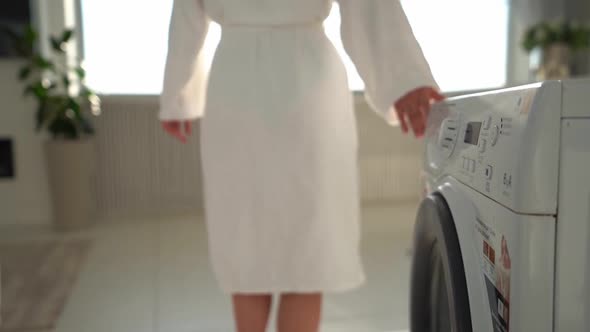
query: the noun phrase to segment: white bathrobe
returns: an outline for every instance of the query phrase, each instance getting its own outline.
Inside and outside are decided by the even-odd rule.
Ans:
[[[200,120],[206,218],[212,267],[222,290],[228,293],[319,292],[341,292],[356,288],[366,280],[360,253],[360,221],[356,122],[344,64],[324,32],[322,23],[330,13],[332,0],[175,0],[169,33],[169,46],[159,116],[161,120]],[[376,113],[389,123],[395,120],[394,101],[413,88],[437,85],[398,0],[340,0],[343,43],[366,85],[366,98]],[[211,20],[222,26],[222,36],[210,69],[205,67],[201,51]]]

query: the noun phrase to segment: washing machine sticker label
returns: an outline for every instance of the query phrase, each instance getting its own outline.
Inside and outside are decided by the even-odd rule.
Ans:
[[[497,234],[495,230],[485,223],[478,219],[476,225],[477,230],[476,234],[481,246],[480,255],[480,259],[490,307],[491,316],[495,332],[508,332],[510,319],[509,315],[510,311],[510,276],[511,264],[507,240],[503,235]]]

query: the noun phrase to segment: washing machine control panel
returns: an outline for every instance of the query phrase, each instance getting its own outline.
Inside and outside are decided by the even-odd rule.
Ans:
[[[450,175],[478,191],[516,211],[536,213],[551,213],[556,209],[557,191],[557,171],[560,113],[560,89],[553,84],[545,83],[487,93],[477,94],[451,98],[437,105],[430,114],[426,138],[425,169],[431,174],[441,176]]]
[[[438,145],[442,152],[442,154],[445,158],[449,158],[452,154],[456,145],[459,134],[459,122],[452,118],[447,118],[442,125],[440,132],[438,141],[440,141]]]

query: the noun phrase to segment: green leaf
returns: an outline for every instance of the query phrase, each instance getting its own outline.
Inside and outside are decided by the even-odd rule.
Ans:
[[[48,90],[47,88],[43,86],[42,82],[38,81],[34,83],[29,85],[25,88],[25,95],[33,94],[37,99],[43,100],[47,99],[48,95]]]
[[[41,69],[45,70],[46,69],[54,69],[55,67],[54,63],[46,59],[39,55],[35,55],[33,59],[33,64]]]
[[[59,118],[63,108],[63,104],[60,97],[54,97],[43,100],[40,104],[37,114],[37,127],[42,128],[46,126],[50,126],[55,120]]]
[[[24,35],[22,41],[22,51],[21,49],[22,54],[28,57],[32,56],[34,54],[35,44],[38,38],[37,32],[35,30],[32,25],[28,25],[26,29],[25,30]]]
[[[75,70],[77,75],[78,75],[79,79],[82,80],[84,79],[86,75],[86,71],[81,67],[77,67]]]
[[[75,139],[79,138],[79,134],[76,126],[74,121],[71,120],[71,119],[64,116],[64,117],[59,118],[59,120],[55,121],[59,133],[63,138],[68,139]]]
[[[65,53],[65,49],[64,45],[61,41],[54,37],[50,37],[50,39],[51,45],[53,50],[59,53]]]
[[[77,117],[80,117],[81,115],[81,107],[79,103],[74,99],[70,97],[69,99],[68,97],[68,104],[69,108],[73,110]]]
[[[100,105],[100,100],[96,93],[87,87],[85,86],[83,86],[80,92],[80,97],[84,98],[85,99],[92,104],[95,103],[99,103]]]
[[[540,48],[544,48],[554,43],[562,43],[567,45],[574,50],[590,48],[590,27],[574,21],[557,21],[553,22],[541,22],[530,27],[526,31],[521,42],[521,45],[525,51],[529,52],[538,47]]]
[[[66,88],[66,89],[69,88],[71,82],[67,75],[68,74],[64,75],[63,74],[62,81],[62,82]]]
[[[21,68],[19,72],[19,79],[22,81],[28,78],[29,77],[32,70],[33,69],[29,66],[28,66]]]
[[[91,90],[86,87],[82,87],[80,92],[80,96],[86,98],[87,98],[93,95],[94,94]]]
[[[26,29],[25,30],[24,37],[25,41],[26,41],[32,45],[37,39],[37,33],[33,27],[32,25],[28,25]]]
[[[71,120],[64,116],[60,116],[52,120],[48,128],[54,138],[62,137],[68,139],[75,139],[77,136],[77,132],[76,127],[71,121]]]
[[[68,29],[63,32],[62,37],[61,39],[62,43],[66,43],[70,40],[74,33],[72,29]]]
[[[48,92],[51,87],[52,89],[52,83],[45,87],[41,81],[36,81],[32,83],[25,86],[24,92],[24,96],[33,95],[37,98],[41,100],[43,100],[47,99],[49,95]]]
[[[43,99],[47,97],[47,90],[41,86],[36,86],[33,88],[33,92],[36,97],[40,99]]]
[[[41,103],[38,107],[35,117],[36,123],[35,129],[37,132],[42,129],[43,125],[44,125],[45,119],[47,116],[47,108],[45,104],[46,103]]]

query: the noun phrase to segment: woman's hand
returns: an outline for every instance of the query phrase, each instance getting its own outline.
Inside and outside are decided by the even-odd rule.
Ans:
[[[445,99],[435,88],[429,87],[420,87],[409,92],[396,101],[394,105],[403,133],[407,133],[410,125],[416,137],[421,137],[425,134],[427,120],[432,104]]]
[[[187,139],[192,133],[192,121],[188,120],[174,120],[170,121],[161,121],[162,126],[164,130],[174,137],[178,139],[183,143],[187,143]]]

